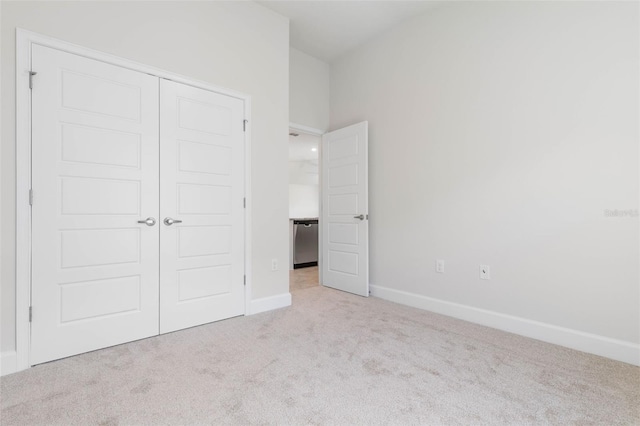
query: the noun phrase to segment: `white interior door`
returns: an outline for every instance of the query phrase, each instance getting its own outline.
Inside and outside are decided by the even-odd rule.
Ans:
[[[32,92],[32,186],[33,190],[32,225],[32,292],[31,365],[158,334],[158,226],[137,222],[149,218],[158,219],[158,78],[34,44],[32,52],[33,69],[37,72],[37,82]]]
[[[166,80],[161,80],[161,205],[161,226],[160,331],[163,333],[244,314],[244,132],[243,128],[244,112],[242,100]]]
[[[364,296],[369,296],[368,239],[368,122],[362,122],[357,124],[325,134],[322,139],[322,211],[321,215],[322,239],[322,285]]]

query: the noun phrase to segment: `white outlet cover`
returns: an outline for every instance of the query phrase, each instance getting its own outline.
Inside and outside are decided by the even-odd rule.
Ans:
[[[436,272],[440,273],[444,273],[445,264],[444,260],[439,259],[437,260],[436,261]]]
[[[480,265],[479,271],[480,275],[480,279],[489,280],[490,278],[490,266],[488,265]]]

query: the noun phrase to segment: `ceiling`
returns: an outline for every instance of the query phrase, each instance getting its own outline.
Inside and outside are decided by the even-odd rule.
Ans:
[[[380,0],[376,1],[356,0],[345,1],[337,0],[299,0],[295,1],[257,1],[262,5],[290,19],[290,46],[329,63],[333,62],[349,51],[407,19],[420,14],[440,4],[440,1],[418,0],[409,1],[399,0]]]
[[[300,135],[296,137],[289,136],[289,161],[311,161],[317,164],[318,158],[318,146],[320,141],[320,137],[302,133],[296,132]],[[314,147],[317,151],[313,151]]]

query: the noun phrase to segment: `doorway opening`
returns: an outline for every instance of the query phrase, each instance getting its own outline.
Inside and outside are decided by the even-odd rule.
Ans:
[[[299,287],[307,288],[321,285],[367,297],[369,293],[368,202],[368,122],[364,121],[326,133],[307,131],[301,126],[290,125],[290,176],[294,178],[290,182],[290,247],[291,289],[295,290]],[[303,275],[295,272],[301,267],[317,267],[317,271]],[[308,280],[317,277],[317,281]]]
[[[289,131],[289,238],[290,254],[289,258],[290,292],[311,288],[319,285],[319,252],[320,182],[319,176],[320,168],[320,152],[321,136],[292,127]]]

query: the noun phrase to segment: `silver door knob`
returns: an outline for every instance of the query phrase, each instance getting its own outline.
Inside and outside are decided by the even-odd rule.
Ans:
[[[365,216],[362,214],[359,215],[353,217],[356,219],[363,220],[365,219]]]
[[[145,224],[148,226],[153,226],[157,223],[156,222],[155,218],[151,217],[146,218],[148,219],[136,221],[140,224]]]
[[[182,220],[175,219],[168,217],[164,219],[164,224],[168,226],[170,226],[177,223],[182,223]]]

